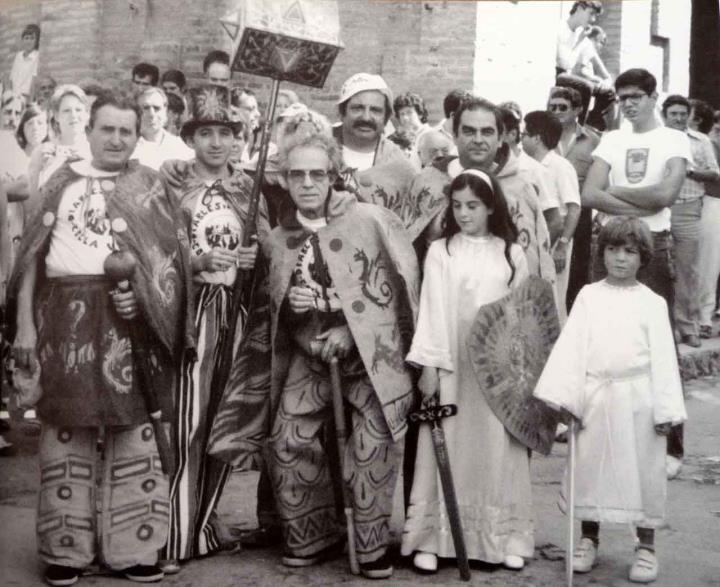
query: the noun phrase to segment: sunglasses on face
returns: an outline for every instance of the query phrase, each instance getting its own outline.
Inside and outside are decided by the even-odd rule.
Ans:
[[[566,112],[569,110],[569,106],[566,104],[549,104],[548,106],[548,110],[552,112]]]
[[[309,176],[312,182],[318,183],[327,179],[329,175],[327,171],[320,169],[305,170],[297,169],[292,169],[287,172],[288,179],[294,182],[300,183],[304,181],[307,176]]]

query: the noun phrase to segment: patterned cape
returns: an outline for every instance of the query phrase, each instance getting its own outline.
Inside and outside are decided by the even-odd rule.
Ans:
[[[527,259],[530,274],[541,277],[551,283],[555,283],[556,277],[553,259],[550,253],[550,235],[535,190],[518,172],[517,159],[512,155],[495,169],[495,175],[504,193],[512,219],[519,232],[518,242],[522,247]],[[448,171],[449,165],[456,157],[450,157],[424,168],[413,183],[409,201],[418,210],[417,219],[414,223],[406,227],[414,242],[423,232],[428,240],[434,240],[440,236],[443,218],[448,205],[448,197],[445,192],[452,179]]]
[[[399,217],[406,228],[416,222],[419,211],[410,203],[411,185],[418,172],[400,148],[384,137],[380,137],[376,151],[375,159],[372,167],[363,171],[359,171],[352,169],[346,169],[341,173],[349,190],[355,194],[360,202],[371,203],[381,206],[393,212]],[[336,127],[334,134],[337,141],[342,144],[342,127]]]
[[[131,284],[138,298],[143,318],[172,356],[178,356],[183,349],[195,347],[193,320],[189,302],[190,298],[191,276],[188,253],[189,247],[187,233],[179,218],[176,203],[168,196],[159,175],[151,169],[131,160],[124,171],[115,178],[115,188],[107,198],[106,211],[109,220],[124,219],[128,230],[113,234],[120,247],[131,252],[138,262]],[[41,204],[28,225],[21,244],[9,291],[16,295],[24,272],[38,255],[38,260],[44,264],[44,253],[47,249],[60,202],[67,186],[82,177],[66,162],[50,178],[41,190]],[[39,269],[37,288],[45,278],[45,269]]]
[[[330,223],[318,232],[319,245],[365,368],[380,401],[386,421],[394,438],[400,438],[406,430],[406,416],[414,400],[412,374],[404,359],[411,342],[419,298],[419,271],[415,253],[397,218],[383,208],[358,202],[349,194],[333,193],[328,213]],[[269,377],[263,377],[256,366],[250,382],[235,388],[229,385],[221,402],[211,436],[209,453],[238,466],[257,466],[284,384],[293,346],[286,343],[293,338],[279,319],[281,307],[288,291],[300,248],[310,234],[293,218],[275,228],[262,247],[271,264],[267,282],[270,322],[269,338],[272,355]],[[258,355],[269,332],[251,323],[247,340],[248,353],[237,361],[231,379],[240,383],[243,379],[236,371],[253,368],[249,355]]]

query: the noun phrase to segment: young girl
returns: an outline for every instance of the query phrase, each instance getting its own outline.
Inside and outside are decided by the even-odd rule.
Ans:
[[[439,389],[440,404],[457,404],[458,415],[442,420],[469,558],[518,569],[524,566],[524,558],[533,555],[533,519],[527,450],[509,434],[488,405],[475,377],[466,345],[471,326],[479,308],[502,297],[528,276],[527,262],[521,247],[515,243],[517,231],[510,218],[506,202],[497,181],[482,171],[469,169],[464,171],[453,180],[449,189],[451,204],[447,211],[444,237],[432,243],[427,254],[417,330],[407,360],[423,367],[419,385],[424,396],[431,396]],[[456,557],[443,498],[429,429],[422,425],[419,437],[414,479],[402,543],[402,555],[415,554],[413,563],[421,572],[435,572],[438,557]]]
[[[628,578],[634,582],[651,582],[657,578],[658,564],[654,552],[654,528],[662,525],[665,514],[666,486],[665,458],[667,433],[670,427],[687,419],[666,301],[636,280],[637,271],[649,262],[652,255],[652,236],[640,219],[617,217],[607,223],[600,234],[598,252],[607,269],[607,279],[586,286],[580,291],[566,325],[554,347],[534,394],[553,407],[567,412],[579,421],[576,448],[575,516],[582,520],[582,538],[574,554],[573,567],[575,572],[586,573],[594,566],[597,553],[600,522],[632,523],[637,526],[638,547]]]

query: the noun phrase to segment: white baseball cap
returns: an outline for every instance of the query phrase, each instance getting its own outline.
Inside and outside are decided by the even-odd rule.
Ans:
[[[342,86],[339,99],[336,104],[341,104],[360,92],[373,90],[381,92],[387,99],[391,108],[393,101],[393,96],[391,91],[382,77],[376,74],[362,73],[357,73],[346,80]]]

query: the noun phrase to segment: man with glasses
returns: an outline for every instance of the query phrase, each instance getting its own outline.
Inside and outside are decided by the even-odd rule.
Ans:
[[[582,125],[578,120],[582,110],[582,98],[575,89],[564,87],[553,87],[550,93],[547,109],[555,116],[562,126],[562,134],[555,150],[572,164],[577,174],[580,191],[583,187],[592,161],[592,154],[601,138],[592,128]],[[580,289],[590,281],[591,236],[592,232],[592,210],[583,205],[576,229],[570,264],[570,270],[566,302],[569,311]]]
[[[137,97],[137,103],[142,113],[141,124],[141,135],[132,158],[137,159],[142,164],[157,170],[164,161],[171,159],[187,161],[194,158],[194,152],[177,136],[172,134],[165,129],[168,119],[167,109],[168,103],[167,97],[162,89],[155,87],[151,87],[141,92]]]
[[[576,74],[580,48],[588,33],[603,9],[601,1],[593,0],[582,0],[574,2],[566,23],[560,25],[558,33],[556,61],[556,70],[557,84],[576,89],[582,96],[583,107],[580,119],[581,123],[587,123],[601,130],[605,130],[604,115],[614,100],[614,91],[603,84],[596,84]],[[592,112],[588,113],[590,101],[595,94],[595,102]]]
[[[686,134],[674,129],[662,126],[655,117],[657,97],[655,77],[645,69],[629,69],[616,78],[615,86],[622,113],[632,126],[631,130],[613,130],[604,135],[595,151],[582,194],[582,204],[600,211],[597,218],[603,225],[609,216],[622,215],[641,218],[653,232],[654,252],[649,264],[639,270],[638,279],[665,299],[672,323],[674,302],[673,274],[671,266],[671,207],[678,197],[687,175],[687,167],[692,158],[689,140]],[[682,426],[674,426],[668,438],[668,474],[670,478],[677,475],[683,454]],[[605,278],[606,272],[601,260],[593,259],[593,279]]]

